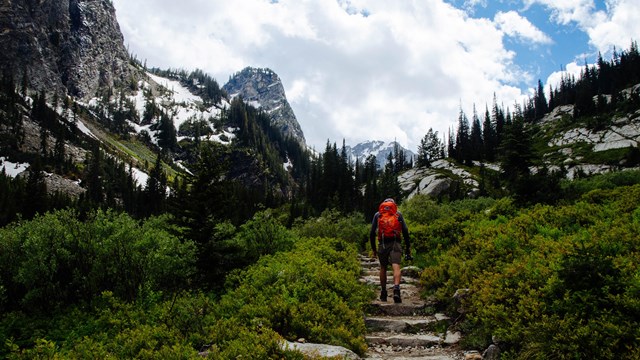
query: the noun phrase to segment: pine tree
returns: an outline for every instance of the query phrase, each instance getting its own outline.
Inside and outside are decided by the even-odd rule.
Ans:
[[[494,161],[495,157],[496,145],[497,147],[496,135],[491,116],[487,106],[485,113],[482,132],[484,149],[483,150],[484,158],[490,162]]]
[[[483,160],[484,149],[482,129],[480,120],[476,110],[475,104],[473,107],[473,117],[471,130],[470,137],[470,152],[471,150],[470,158],[474,160]]]
[[[47,187],[40,157],[37,157],[28,170],[28,178],[26,184],[26,197],[23,209],[23,215],[28,219],[32,218],[38,213],[43,213],[48,210]]]
[[[437,130],[434,132],[432,128],[429,128],[428,132],[421,140],[418,149],[416,164],[421,167],[430,167],[432,162],[439,159],[443,158],[444,147],[439,139]]]
[[[530,135],[526,128],[522,116],[516,116],[514,120],[510,125],[506,126],[503,139],[499,149],[501,169],[502,176],[511,189],[517,192],[519,187],[530,173],[529,169],[532,164],[533,154],[531,139]]]
[[[165,204],[167,184],[167,178],[163,168],[163,158],[162,154],[158,154],[154,166],[151,170],[145,187],[146,209],[147,215],[154,215],[161,214],[165,209]]]
[[[174,152],[177,146],[177,133],[172,119],[170,116],[163,112],[160,117],[160,120],[158,126],[159,133],[158,136],[158,145],[165,151]]]
[[[544,93],[544,89],[541,81],[538,79],[538,86],[535,94],[534,101],[535,116],[535,120],[540,120],[549,110],[547,101]]]
[[[506,122],[504,109],[500,108],[497,103],[496,94],[494,93],[493,101],[492,114],[492,121],[494,125],[496,138],[495,143],[497,147],[501,142],[502,135],[504,127]]]
[[[385,168],[380,179],[378,190],[380,195],[385,198],[389,198],[400,199],[402,191],[399,183],[397,175],[394,170],[394,160],[393,155],[394,154],[390,153],[387,158]]]
[[[456,136],[455,153],[454,157],[458,162],[468,164],[466,165],[471,165],[472,155],[470,138],[469,121],[461,107],[458,120],[458,128]]]
[[[91,155],[88,161],[87,172],[85,176],[85,180],[87,184],[87,191],[86,191],[88,200],[95,206],[100,206],[104,200],[104,194],[103,179],[104,175],[102,153],[97,143],[93,147]]]

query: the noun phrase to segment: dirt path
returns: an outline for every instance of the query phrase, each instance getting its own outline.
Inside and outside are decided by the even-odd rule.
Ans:
[[[465,357],[458,345],[460,334],[447,331],[449,320],[444,314],[433,313],[432,308],[419,295],[418,271],[409,267],[403,269],[401,288],[402,304],[394,304],[392,296],[392,273],[390,268],[387,273],[388,277],[387,281],[389,297],[387,302],[382,302],[378,299],[372,302],[367,310],[366,323],[368,331],[366,338],[369,348],[365,359],[381,359],[414,360],[418,359],[437,360],[459,360]],[[379,264],[376,259],[360,256],[362,267],[362,275],[361,280],[375,288],[378,296],[380,291],[379,280]]]

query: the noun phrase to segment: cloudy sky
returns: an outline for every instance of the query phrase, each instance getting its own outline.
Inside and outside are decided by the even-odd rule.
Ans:
[[[201,69],[213,76],[223,86],[230,76],[248,66],[272,69],[279,75],[309,145],[323,151],[327,140],[341,144],[344,138],[351,146],[365,140],[396,140],[413,151],[430,127],[443,135],[456,125],[460,107],[470,116],[475,105],[480,114],[495,98],[507,108],[529,96],[539,79],[546,85],[557,80],[561,71],[579,72],[585,62],[594,63],[599,50],[607,60],[614,46],[620,51],[628,49],[632,40],[640,39],[640,1],[635,0],[234,0],[113,0],[121,29],[130,52],[150,67]]]

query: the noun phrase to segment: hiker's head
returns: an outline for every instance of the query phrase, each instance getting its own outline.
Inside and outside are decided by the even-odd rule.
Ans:
[[[395,204],[395,203],[394,199],[390,198],[385,199],[383,202],[391,202]]]

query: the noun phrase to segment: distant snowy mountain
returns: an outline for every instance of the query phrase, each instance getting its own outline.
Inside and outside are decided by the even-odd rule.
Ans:
[[[368,156],[372,155],[376,157],[377,162],[380,167],[383,167],[387,160],[389,154],[392,154],[397,146],[398,151],[404,151],[405,157],[409,162],[416,155],[411,151],[402,147],[399,143],[395,142],[373,141],[366,141],[353,146],[345,145],[347,154],[354,162],[358,159],[364,161]]]

